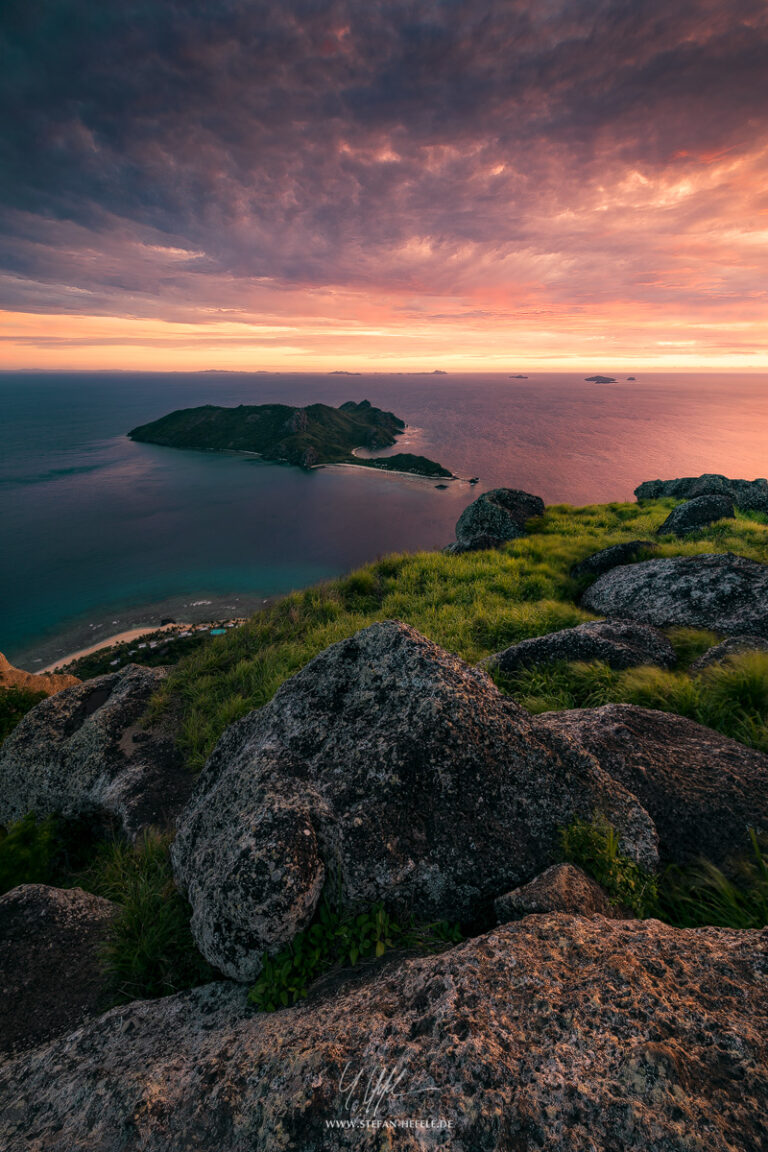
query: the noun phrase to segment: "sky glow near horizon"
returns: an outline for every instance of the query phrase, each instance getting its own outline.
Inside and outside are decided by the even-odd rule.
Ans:
[[[755,0],[509,0],[503,3],[287,0],[279,5],[240,0],[164,0],[96,6],[86,0],[5,0],[0,21],[0,366],[6,368],[351,370],[748,369],[768,368],[768,4]]]

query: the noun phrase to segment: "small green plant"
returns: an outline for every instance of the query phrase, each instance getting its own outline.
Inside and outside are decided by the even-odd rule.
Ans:
[[[47,696],[45,692],[36,692],[25,688],[15,687],[0,688],[0,743],[8,736],[28,711]]]
[[[656,914],[658,907],[658,884],[657,877],[641,868],[636,862],[621,854],[618,835],[608,820],[602,814],[596,814],[591,821],[578,818],[560,832],[564,859],[581,867],[603,887],[614,905],[627,908],[641,919]]]
[[[264,953],[261,975],[249,992],[249,999],[260,1011],[269,1012],[291,1005],[306,996],[310,984],[322,974],[338,966],[354,965],[362,960],[381,956],[393,948],[418,948],[429,951],[461,941],[462,937],[459,927],[442,921],[420,926],[411,918],[401,924],[392,919],[381,903],[374,904],[370,909],[357,915],[341,912],[324,896],[314,923],[299,934],[273,958]]]
[[[117,839],[103,845],[89,868],[75,879],[81,886],[121,905],[111,926],[102,958],[111,987],[113,1004],[171,994],[215,978],[215,973],[197,951],[190,930],[190,908],[174,884],[168,850],[171,837],[167,834],[147,833],[133,845]]]

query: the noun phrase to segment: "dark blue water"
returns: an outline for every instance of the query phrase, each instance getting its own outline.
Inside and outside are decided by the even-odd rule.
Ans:
[[[579,503],[631,498],[633,488],[644,479],[713,471],[750,478],[768,473],[768,379],[764,376],[641,376],[636,384],[590,385],[577,375],[536,375],[522,382],[502,376],[301,376],[254,374],[0,374],[0,402],[3,417],[0,471],[0,652],[31,668],[89,640],[136,623],[153,623],[164,610],[183,619],[248,611],[266,597],[328,578],[388,551],[438,547],[451,539],[457,514],[476,492],[461,483],[439,491],[432,482],[338,467],[310,473],[236,458],[135,444],[125,438],[126,431],[176,408],[202,404],[341,402],[366,398],[401,415],[410,427],[396,449],[425,453],[463,476],[480,475],[483,488],[505,485],[532,490],[548,501]]]

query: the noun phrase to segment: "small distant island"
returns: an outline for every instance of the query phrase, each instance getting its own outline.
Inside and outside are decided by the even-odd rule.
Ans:
[[[353,450],[362,447],[372,450],[391,447],[407,425],[402,419],[363,400],[359,402],[349,401],[336,408],[322,404],[297,407],[282,404],[246,405],[231,408],[209,405],[175,411],[152,422],[132,429],[127,436],[134,441],[170,447],[255,455],[267,462],[284,463],[307,469],[330,463],[342,463],[426,476],[454,478],[451,472],[428,458],[407,453],[396,454],[390,457],[358,458]]]
[[[604,384],[612,383],[616,383],[617,379],[599,375],[596,375],[591,377],[585,378],[585,382],[594,382]]]
[[[523,374],[515,374],[513,375],[509,375],[508,378],[513,379],[528,379],[528,376]]]

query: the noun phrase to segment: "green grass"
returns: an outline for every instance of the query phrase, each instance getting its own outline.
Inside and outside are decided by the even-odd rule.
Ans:
[[[388,556],[344,578],[294,594],[256,614],[245,626],[211,642],[179,663],[153,704],[156,712],[172,708],[179,721],[180,741],[193,771],[200,770],[217,739],[229,724],[270,699],[280,684],[326,647],[377,620],[396,618],[411,624],[429,638],[472,663],[515,642],[594,618],[573,602],[586,583],[573,581],[568,571],[577,562],[601,548],[635,538],[651,538],[676,502],[668,499],[645,505],[613,504],[577,508],[555,505],[529,524],[529,534],[496,550],[452,556],[439,552]],[[768,563],[768,527],[757,517],[740,515],[679,540],[664,538],[655,554],[666,556],[732,551]],[[677,629],[677,647],[686,664],[717,637]],[[528,700],[560,700],[546,707],[584,706],[566,701],[571,685],[559,685],[557,692],[527,691]],[[738,731],[751,732],[754,718],[748,710]],[[756,730],[749,741],[762,747],[762,731]],[[593,686],[575,691],[575,699],[593,693]],[[644,696],[657,698],[649,687]]]
[[[619,852],[618,836],[612,826],[603,816],[597,815],[590,821],[576,820],[560,833],[564,859],[578,865],[603,888],[614,905],[628,909],[640,919],[654,917],[677,927],[718,926],[737,929],[759,929],[768,925],[768,858],[754,830],[750,830],[748,848],[729,862],[727,873],[704,858],[686,867],[669,866],[656,876],[647,872]]]
[[[557,663],[518,670],[513,674],[495,676],[499,686],[530,712],[537,713],[567,709],[596,707],[610,703],[625,703],[678,714],[696,721],[768,754],[768,653],[755,652],[736,655],[720,665],[713,665],[692,677],[684,671],[669,671],[649,666],[616,671],[601,663]]]
[[[112,1004],[167,995],[216,978],[216,974],[196,950],[190,930],[190,907],[174,885],[168,849],[173,834],[146,833],[135,845],[116,839],[102,844],[87,870],[73,877],[73,883],[119,904],[120,910],[111,926],[103,955],[104,969],[110,985]]]
[[[56,886],[69,886],[71,877],[76,871],[84,867],[93,855],[101,832],[85,818],[67,820],[54,815],[39,819],[30,814],[6,828],[0,827],[0,895],[22,884],[44,884]]]
[[[621,908],[628,909],[637,917],[642,919],[655,914],[658,907],[658,882],[656,876],[644,870],[636,863],[620,853],[618,836],[613,827],[604,817],[596,815],[591,822],[577,818],[566,828],[561,831],[561,843],[564,859],[579,866],[593,878],[607,893],[612,903]]]
[[[29,710],[46,697],[46,692],[35,692],[28,689],[16,687],[0,688],[0,744],[7,737]]]

